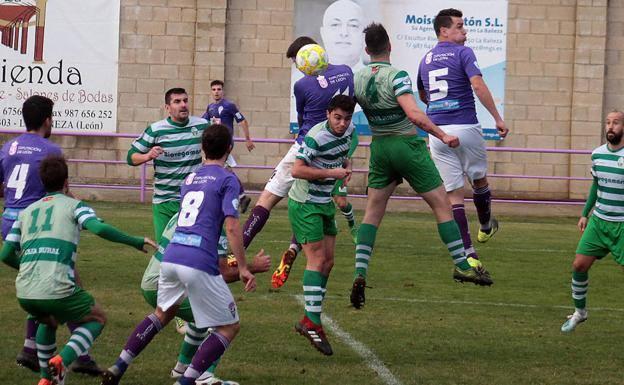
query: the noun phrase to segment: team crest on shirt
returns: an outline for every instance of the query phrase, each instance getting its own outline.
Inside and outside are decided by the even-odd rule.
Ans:
[[[198,134],[198,129],[196,127],[192,127],[191,129],[191,133],[193,136],[197,136]]]
[[[232,316],[232,318],[236,318],[236,306],[234,302],[231,302],[228,306],[230,312]]]
[[[185,179],[185,184],[188,185],[192,184],[194,178],[196,174],[196,173],[192,172],[194,173],[190,173]]]
[[[237,209],[238,211],[239,203],[239,199],[233,199],[232,201],[232,205],[236,211]]]
[[[433,53],[432,52],[428,52],[425,57],[425,62],[426,64],[430,64],[432,60]]]
[[[328,83],[326,79],[323,75],[319,75],[317,78],[317,80],[321,88],[323,88],[323,89],[328,87]]]
[[[17,151],[18,146],[18,142],[16,141],[14,141],[11,145],[9,149],[9,155],[15,155]]]
[[[624,157],[619,157],[617,163],[618,167],[624,167]]]

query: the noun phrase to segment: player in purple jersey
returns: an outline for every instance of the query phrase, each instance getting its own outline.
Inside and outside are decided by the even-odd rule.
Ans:
[[[294,181],[291,171],[302,142],[310,128],[322,121],[326,120],[327,106],[334,95],[343,94],[353,97],[354,87],[352,70],[346,65],[329,65],[327,69],[321,76],[305,76],[297,81],[294,86],[294,92],[296,100],[299,130],[296,141],[278,164],[246,221],[243,233],[245,248],[249,245],[268,220],[272,208],[287,195]],[[291,265],[301,248],[293,236],[290,246],[282,255],[280,264],[272,277],[272,287],[280,287],[287,279]],[[286,57],[294,61],[297,53],[302,46],[309,44],[317,44],[311,37],[303,36],[293,40],[286,53]],[[351,221],[353,217],[353,211],[351,205],[342,198],[338,204],[345,217]]]
[[[23,102],[22,113],[27,132],[5,143],[0,151],[0,181],[3,185],[2,193],[4,197],[4,210],[2,216],[2,239],[4,240],[20,212],[34,202],[42,198],[47,193],[39,176],[39,166],[43,159],[49,156],[62,156],[61,148],[47,139],[51,136],[53,101],[44,96],[34,95]],[[37,372],[39,371],[35,340],[38,323],[35,318],[29,317],[26,324],[26,333],[23,347],[16,359],[17,364]],[[101,371],[88,353],[78,359],[71,367],[72,371],[93,375],[99,375]],[[76,328],[77,324],[69,323],[70,332]]]
[[[223,88],[225,83],[220,80],[214,80],[210,83],[211,89],[211,94],[215,103],[208,104],[206,112],[201,116],[212,124],[222,124],[228,127],[231,136],[234,137],[234,130],[233,126],[234,120],[242,127],[245,137],[247,150],[251,152],[255,147],[250,137],[249,124],[236,105],[232,102],[224,98]],[[240,202],[240,211],[245,214],[251,201],[251,199],[245,194],[242,182],[238,179],[241,186],[239,198]],[[236,166],[237,164],[233,156],[230,154],[227,159],[225,164],[230,169]]]
[[[479,259],[472,243],[464,206],[464,176],[468,177],[473,189],[473,200],[476,207],[480,224],[477,240],[486,243],[498,229],[498,222],[491,214],[491,195],[486,175],[487,171],[487,155],[481,127],[477,119],[473,91],[494,119],[499,134],[502,139],[508,134],[508,130],[496,107],[492,96],[484,81],[473,50],[465,46],[466,34],[461,11],[454,9],[445,9],[440,11],[434,20],[434,29],[438,38],[438,44],[425,55],[420,64],[417,84],[420,98],[427,106],[427,116],[447,134],[458,136],[461,144],[458,148],[450,148],[436,138],[430,136],[430,145],[432,157],[439,170],[452,205],[454,217],[460,228],[467,258]]]
[[[102,385],[118,384],[128,366],[162,328],[173,319],[181,303],[188,296],[196,326],[202,328],[213,327],[214,331],[199,347],[190,365],[175,384],[182,385],[195,385],[195,379],[222,355],[239,331],[239,316],[233,297],[219,271],[217,245],[221,229],[224,224],[229,242],[236,259],[240,277],[247,291],[254,290],[256,284],[254,276],[247,267],[238,217],[238,199],[239,183],[233,174],[224,169],[224,163],[232,147],[232,138],[225,125],[212,125],[202,134],[202,149],[206,158],[201,168],[187,176],[181,188],[181,205],[176,230],[163,256],[158,286],[156,311],[145,318],[132,333],[116,363],[104,373]]]

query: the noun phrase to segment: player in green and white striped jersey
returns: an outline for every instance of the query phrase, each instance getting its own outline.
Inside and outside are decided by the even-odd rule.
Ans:
[[[42,378],[39,385],[51,384],[51,372],[56,378],[54,383],[63,384],[66,369],[77,357],[86,352],[103,329],[106,317],[103,311],[88,292],[76,285],[75,274],[76,253],[81,229],[86,229],[107,240],[127,244],[145,252],[146,243],[156,247],[155,243],[147,238],[130,236],[99,220],[93,210],[82,202],[64,195],[68,187],[68,171],[66,161],[61,157],[49,157],[42,161],[40,167],[40,176],[47,194],[21,212],[12,227],[0,252],[0,260],[19,270],[16,280],[16,294],[21,307],[40,322],[36,337],[37,350]],[[70,321],[80,324],[73,332],[68,342],[58,355],[53,357],[56,347],[56,329],[58,325]]]
[[[348,156],[353,142],[354,127],[350,124],[355,105],[353,98],[340,94],[332,98],[327,109],[327,120],[312,127],[305,137],[292,169],[292,176],[296,179],[289,193],[288,214],[295,237],[302,245],[307,261],[303,277],[303,286],[305,305],[304,317],[295,326],[296,331],[307,338],[315,348],[325,355],[331,355],[333,352],[321,325],[322,302],[325,295],[328,278],[334,263],[335,238],[337,231],[334,215],[336,210],[332,200],[332,193],[336,180],[344,180],[345,187],[351,175]]]
[[[209,332],[207,328],[197,328],[195,325],[190,303],[187,297],[181,304],[176,316],[186,322],[185,337],[181,346],[176,365],[170,374],[174,379],[182,376],[192,359],[199,346]],[[141,291],[147,303],[155,309],[157,305],[157,288],[163,254],[175,231],[178,218],[178,213],[171,218],[164,230],[156,252],[152,257],[144,273],[141,285]],[[219,269],[225,281],[229,283],[240,280],[239,273],[237,266],[228,266],[227,259],[228,244],[226,235],[222,234],[219,240],[218,250],[219,260]],[[259,252],[248,266],[250,271],[254,274],[268,271],[270,267],[270,256]],[[208,370],[197,379],[196,384],[217,384],[220,380],[223,384],[234,385],[238,383],[218,379],[214,375],[218,362],[215,362]]]
[[[129,165],[136,166],[154,160],[153,224],[156,238],[158,242],[165,226],[171,217],[179,211],[180,187],[185,177],[200,166],[202,161],[201,146],[201,137],[204,130],[208,127],[208,123],[205,119],[189,116],[188,103],[188,96],[185,90],[181,88],[174,88],[167,91],[165,95],[165,106],[169,114],[168,118],[151,124],[132,144],[127,155],[127,161]]]
[[[561,327],[562,332],[572,332],[578,324],[587,320],[586,299],[589,283],[588,272],[594,262],[611,253],[617,263],[624,266],[624,136],[624,112],[618,111],[613,111],[606,116],[605,133],[607,143],[595,149],[591,156],[592,161],[591,172],[594,179],[581,217],[577,223],[582,235],[577,247],[575,258],[572,265],[572,294],[575,310],[568,318]],[[593,207],[593,216],[589,216]]]

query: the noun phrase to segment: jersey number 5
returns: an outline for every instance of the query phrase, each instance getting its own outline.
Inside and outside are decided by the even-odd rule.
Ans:
[[[191,191],[186,194],[182,200],[180,212],[178,220],[178,226],[188,227],[194,225],[196,221],[197,217],[199,213],[199,209],[204,199],[204,191]]]
[[[24,190],[26,186],[27,177],[29,169],[30,164],[17,164],[13,169],[7,183],[7,188],[15,189],[15,193],[14,198],[18,199],[22,198]]]
[[[430,101],[434,101],[438,100],[443,99],[448,95],[448,82],[445,80],[440,80],[436,78],[448,75],[448,68],[441,68],[429,72],[429,93]]]

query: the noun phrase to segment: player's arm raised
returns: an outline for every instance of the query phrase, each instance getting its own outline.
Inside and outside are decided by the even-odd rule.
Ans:
[[[456,147],[460,145],[459,140],[456,136],[448,135],[432,122],[422,110],[418,106],[412,94],[410,93],[406,93],[401,95],[397,96],[397,101],[411,122],[425,131],[439,139],[450,147]]]
[[[496,126],[500,136],[503,138],[507,135],[509,131],[499,113],[497,109],[492,95],[489,89],[485,83],[481,75],[475,75],[470,78],[471,85],[475,93],[482,104],[488,111],[495,120]]]

